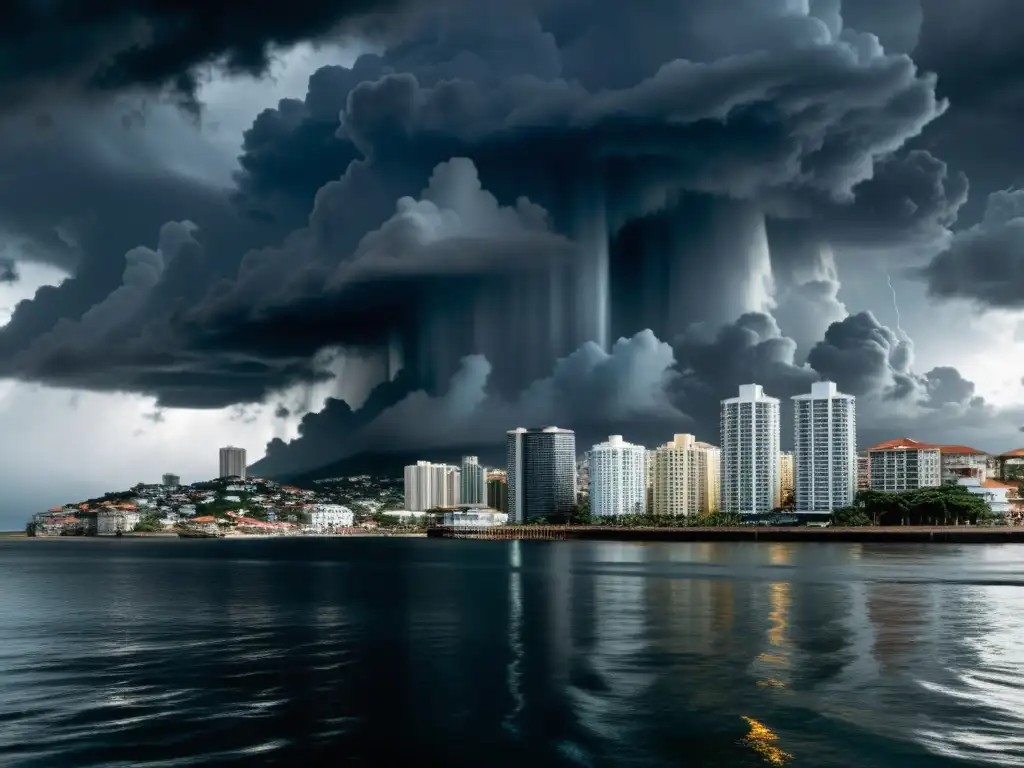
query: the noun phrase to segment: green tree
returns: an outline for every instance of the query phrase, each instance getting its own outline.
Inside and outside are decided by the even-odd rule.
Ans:
[[[843,527],[859,527],[871,525],[871,520],[868,516],[861,508],[854,506],[848,506],[833,510],[831,517],[831,521],[833,525]]]
[[[577,502],[570,513],[569,520],[570,524],[577,525],[589,525],[593,524],[593,518],[591,510],[589,495],[585,494],[577,494]]]
[[[134,526],[133,531],[138,532],[157,532],[162,530],[162,527],[159,516],[155,515],[146,515]]]

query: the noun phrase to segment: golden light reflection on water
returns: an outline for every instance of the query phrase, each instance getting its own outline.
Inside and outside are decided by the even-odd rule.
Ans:
[[[770,610],[769,617],[771,624],[768,634],[769,643],[776,648],[784,648],[788,643],[786,632],[788,628],[788,614],[791,603],[790,592],[790,585],[786,583],[774,583],[769,586],[769,600]],[[788,660],[784,659],[783,663]]]
[[[773,742],[778,742],[778,736],[761,722],[743,715],[743,720],[747,722],[750,730],[741,742],[758,754],[769,764],[775,766],[782,766],[792,758],[791,754],[784,751]]]

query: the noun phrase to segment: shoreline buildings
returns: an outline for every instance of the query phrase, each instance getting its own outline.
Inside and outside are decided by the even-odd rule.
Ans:
[[[460,504],[482,504],[486,503],[487,476],[485,467],[480,465],[476,456],[463,456],[461,461],[460,478]]]
[[[876,445],[868,450],[869,487],[873,490],[892,492],[915,490],[926,487],[937,487],[941,485],[941,451],[939,447],[926,444],[907,438],[898,438]]]
[[[510,522],[523,523],[542,518],[551,521],[566,519],[576,505],[576,455],[575,432],[551,426],[543,428],[517,428],[507,432],[506,454],[507,458],[508,512]]]
[[[719,448],[699,441],[691,434],[676,434],[672,441],[659,446],[649,453],[651,510],[655,515],[678,516],[707,515],[718,510],[720,503],[721,452]]]
[[[246,449],[233,446],[221,447],[219,453],[219,478],[233,477],[237,477],[242,480],[246,479]]]
[[[794,456],[793,452],[782,451],[779,457],[780,487],[780,504],[783,505],[789,500],[795,500],[795,471]]]
[[[721,404],[721,508],[725,513],[749,515],[768,515],[778,506],[780,499],[779,457],[780,451],[780,401],[765,394],[760,384],[740,385],[738,397],[724,399]]]
[[[830,514],[834,509],[852,505],[857,488],[856,405],[854,396],[840,393],[833,382],[814,382],[810,393],[792,396],[794,407],[795,514]]]
[[[432,463],[428,461],[419,461],[414,465],[407,465],[404,470],[405,511],[422,512],[441,507],[451,507],[459,505],[460,479],[460,469],[452,465]]]
[[[646,505],[646,447],[625,442],[621,435],[611,435],[607,441],[593,446],[589,458],[589,491],[591,514],[601,517],[618,516],[643,513]]]

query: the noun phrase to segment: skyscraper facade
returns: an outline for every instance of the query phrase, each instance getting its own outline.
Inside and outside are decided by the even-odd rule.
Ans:
[[[857,489],[856,406],[855,396],[839,393],[834,383],[825,381],[813,383],[811,393],[793,396],[794,414],[794,432],[795,510],[797,514],[826,514],[835,509],[852,504]]]
[[[486,504],[486,469],[480,465],[476,456],[464,456],[461,461],[460,480],[460,504]]]
[[[180,476],[172,473],[165,473],[162,477],[162,485],[166,487],[173,487],[180,486]]]
[[[489,473],[487,477],[487,507],[508,514],[508,489],[506,473],[502,471]]]
[[[780,439],[780,404],[778,399],[766,395],[759,384],[740,385],[738,396],[721,402],[721,488],[722,510],[729,514],[760,515],[769,514],[779,503],[781,489],[779,467]]]
[[[230,446],[220,448],[219,455],[219,478],[236,477],[244,480],[246,477],[246,450],[242,448]]]
[[[606,442],[594,445],[590,452],[589,469],[590,482],[589,489],[591,514],[604,517],[644,513],[646,497],[646,449],[642,446],[626,443],[620,435],[612,435]]]
[[[553,521],[566,519],[576,504],[576,449],[574,431],[554,427],[546,427],[541,429],[518,428],[507,432],[507,474],[510,523],[523,523],[542,518]]]
[[[405,466],[404,477],[405,509],[409,511],[425,511],[441,507],[451,507],[460,504],[460,472],[458,467],[445,464],[436,464],[426,461],[420,461],[413,465]]]
[[[650,453],[653,457],[650,463],[652,473],[651,486],[652,513],[661,516],[696,516],[709,514],[718,510],[720,503],[720,451],[718,447],[698,441],[692,434],[677,434],[672,441],[660,446]]]

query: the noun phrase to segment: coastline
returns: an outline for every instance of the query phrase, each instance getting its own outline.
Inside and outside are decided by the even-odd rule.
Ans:
[[[670,528],[628,528],[605,526],[502,526],[485,528],[464,528],[438,527],[429,529],[427,535],[432,538],[501,540],[571,540],[665,542],[824,542],[879,543],[1024,543],[1024,527],[953,526],[943,527],[912,527],[908,526],[839,528],[769,527],[728,527],[704,528],[692,527]]]
[[[230,534],[220,537],[212,537],[208,540],[238,540],[247,539],[251,540],[282,539],[341,539],[402,537],[403,538],[425,538],[429,535],[424,532],[400,533],[383,533],[370,532],[366,533],[316,534]],[[8,533],[0,532],[0,540],[17,540],[78,541],[144,539],[181,539],[177,532],[152,532],[126,533],[119,537],[111,535],[73,536],[59,536],[45,535],[29,536],[23,532],[14,532]]]

